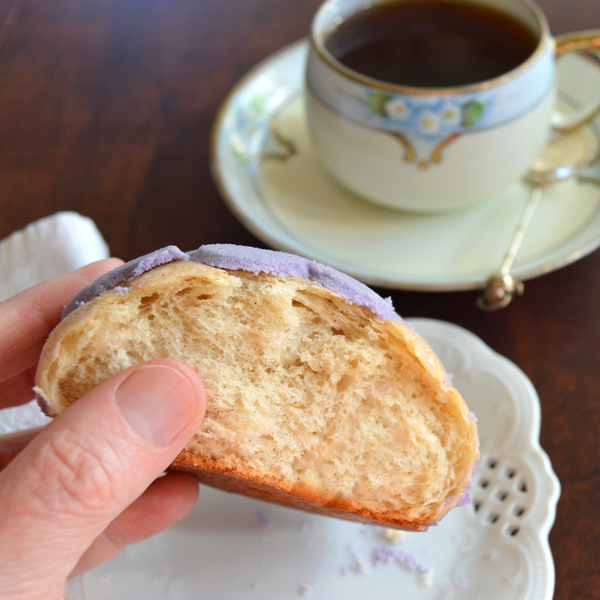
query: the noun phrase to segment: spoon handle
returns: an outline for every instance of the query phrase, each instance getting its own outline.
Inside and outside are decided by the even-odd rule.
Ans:
[[[544,192],[544,186],[538,184],[533,189],[519,221],[518,225],[498,273],[490,277],[486,282],[483,293],[477,300],[477,306],[486,311],[494,311],[506,307],[511,301],[515,293],[521,294],[523,290],[523,283],[515,280],[509,273],[513,265],[534,213]]]
[[[530,223],[532,217],[544,192],[544,187],[539,185],[533,188],[528,202],[524,210],[512,240],[499,271],[500,276],[504,276],[508,275],[517,255]]]

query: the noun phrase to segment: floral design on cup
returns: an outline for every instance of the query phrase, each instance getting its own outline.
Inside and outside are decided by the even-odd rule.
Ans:
[[[482,101],[475,99],[468,99],[461,104],[447,100],[438,101],[434,107],[431,102],[426,103],[409,97],[376,91],[367,92],[366,107],[376,116],[407,124],[414,123],[413,127],[416,132],[421,132],[425,135],[437,134],[440,130],[449,128],[460,129],[466,129],[474,127],[479,123],[487,107]]]
[[[428,160],[420,160],[417,164],[423,169],[431,163],[441,163],[441,150],[464,133],[475,129],[485,123],[484,119],[493,109],[493,98],[485,100],[475,97],[452,99],[433,99],[365,89],[365,100],[356,98],[363,107],[363,117],[367,120],[374,120],[374,125],[383,130],[395,131],[394,138],[403,133],[402,144],[411,146],[410,161],[405,157],[405,162],[413,162],[416,156],[411,138],[415,137],[427,143],[430,155]],[[487,121],[494,119],[491,114]]]

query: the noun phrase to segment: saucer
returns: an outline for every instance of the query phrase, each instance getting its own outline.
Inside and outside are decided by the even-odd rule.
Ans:
[[[426,600],[552,600],[555,572],[547,537],[554,520],[560,487],[548,458],[539,445],[540,407],[535,388],[519,368],[463,328],[437,320],[415,319],[410,322],[439,355],[456,386],[478,418],[481,457],[475,467],[471,491],[473,504],[453,509],[439,524],[422,533],[406,533],[398,537],[385,529],[309,514],[202,486],[199,503],[185,519],[155,537],[128,548],[112,560],[69,582],[66,600],[210,600],[282,600],[309,596],[315,600],[364,600],[368,598]]]
[[[467,211],[429,215],[395,211],[369,203],[336,184],[322,169],[309,139],[304,108],[303,76],[309,43],[302,39],[267,58],[236,84],[221,108],[213,130],[211,166],[215,180],[226,203],[248,230],[272,247],[299,254],[337,268],[369,284],[408,290],[445,291],[479,288],[500,266],[532,188],[517,181],[508,190]],[[512,272],[521,281],[544,274],[578,260],[600,246],[600,165],[596,164],[584,174],[548,188],[532,221]],[[559,61],[560,89],[560,108],[574,109],[586,103],[600,90],[600,61],[570,54]],[[600,116],[585,131],[599,141]]]

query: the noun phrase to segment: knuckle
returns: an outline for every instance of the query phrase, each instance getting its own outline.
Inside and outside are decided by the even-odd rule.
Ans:
[[[53,436],[45,446],[37,464],[37,471],[40,485],[35,487],[47,509],[69,514],[70,517],[79,516],[90,516],[95,513],[104,511],[115,504],[117,482],[120,464],[119,457],[108,444],[103,444],[91,437],[85,438],[73,432],[61,432],[60,435]]]

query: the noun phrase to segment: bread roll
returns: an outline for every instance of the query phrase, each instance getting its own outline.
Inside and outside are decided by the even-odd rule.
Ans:
[[[171,467],[195,474],[204,484],[296,508],[347,519],[411,530],[424,530],[465,499],[478,449],[477,428],[462,397],[450,384],[442,366],[427,343],[394,312],[392,305],[367,287],[331,268],[285,253],[226,245],[205,246],[186,254],[171,246],[122,266],[94,282],[71,301],[43,349],[36,377],[36,393],[47,414],[57,415],[98,383],[127,367],[154,358],[170,358],[186,362],[202,376],[208,393],[207,414],[201,427]]]

